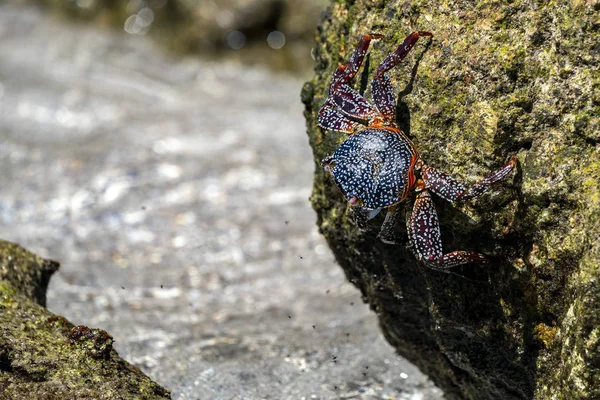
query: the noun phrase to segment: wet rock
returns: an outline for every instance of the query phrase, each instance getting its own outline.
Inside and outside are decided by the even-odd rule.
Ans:
[[[448,399],[600,399],[599,307],[600,223],[600,149],[597,138],[600,110],[597,36],[597,6],[589,2],[547,5],[524,2],[472,4],[450,1],[432,2],[366,1],[336,1],[318,31],[315,77],[303,87],[302,97],[316,168],[312,202],[319,216],[318,225],[347,275],[378,314],[385,336],[398,352],[414,362],[443,389]],[[421,267],[404,247],[385,245],[376,238],[383,216],[373,219],[366,230],[359,230],[348,216],[347,203],[319,166],[319,161],[333,152],[345,137],[340,133],[319,130],[316,119],[334,69],[349,56],[361,35],[372,32],[386,34],[371,50],[369,74],[404,38],[412,29],[434,32],[433,42],[421,41],[403,63],[389,74],[399,92],[398,124],[414,139],[425,161],[471,183],[515,154],[521,163],[515,177],[473,202],[454,206],[435,198],[440,217],[445,251],[459,249],[479,251],[500,260],[490,265],[469,265],[457,267],[448,275]],[[359,89],[362,79],[360,74],[353,84]],[[415,83],[410,82],[412,69],[416,71]]]
[[[18,292],[44,306],[46,305],[46,292],[51,276],[59,269],[59,263],[51,260],[43,259],[18,246],[4,246],[2,254],[3,259],[2,266],[0,270],[0,281],[4,281]],[[34,268],[23,268],[23,264],[37,266]]]
[[[94,358],[98,358],[109,359],[112,348],[113,340],[112,336],[105,331],[100,329],[92,329],[86,326],[80,325],[72,328],[68,335],[68,338],[71,344],[83,347],[90,356]]]
[[[52,273],[58,269],[58,263],[41,258],[12,243],[0,241],[0,392],[3,398],[15,399],[19,398],[52,399],[74,398],[83,399],[170,399],[169,392],[153,382],[137,368],[120,358],[112,348],[112,338],[104,331],[80,326],[74,327],[66,320],[49,312],[44,306],[46,288]]]

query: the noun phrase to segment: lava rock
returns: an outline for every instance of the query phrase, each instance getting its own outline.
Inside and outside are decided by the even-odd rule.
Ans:
[[[58,269],[58,263],[42,259],[15,244],[0,240],[0,391],[2,398],[69,399],[170,399],[168,391],[152,381],[137,368],[120,358],[112,346],[112,337],[104,331],[81,326],[75,327],[62,317],[52,314],[44,307],[46,287],[53,272]]]
[[[312,204],[318,215],[318,224],[349,280],[358,287],[377,314],[385,336],[398,352],[419,366],[451,399],[600,399],[600,240],[600,148],[597,137],[600,124],[599,65],[597,9],[590,2],[535,4],[519,0],[509,4],[444,1],[388,1],[342,0],[334,2],[317,31],[315,78],[305,84],[302,93],[308,132],[316,166]],[[451,205],[436,197],[445,251],[471,250],[491,255],[498,261],[487,265],[471,264],[455,268],[450,275],[421,267],[406,247],[382,244],[376,237],[384,215],[371,220],[366,229],[359,229],[348,215],[348,205],[320,165],[321,160],[335,151],[346,135],[319,129],[316,116],[326,97],[334,69],[349,56],[363,34],[380,33],[386,36],[372,47],[364,72],[355,78],[354,86],[361,91],[379,63],[413,30],[431,31],[434,35],[430,44],[422,38],[405,61],[388,74],[399,94],[397,123],[413,138],[425,162],[471,184],[515,154],[521,164],[513,178],[467,204]]]

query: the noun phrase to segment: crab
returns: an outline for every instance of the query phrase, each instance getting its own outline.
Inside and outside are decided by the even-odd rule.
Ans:
[[[347,62],[338,66],[334,73],[327,98],[318,115],[318,124],[323,129],[350,134],[333,154],[321,161],[325,171],[332,176],[337,186],[352,208],[367,211],[369,220],[384,208],[388,210],[379,235],[383,242],[394,243],[392,231],[396,227],[398,205],[415,192],[416,196],[413,209],[406,218],[408,246],[418,260],[431,268],[444,271],[465,263],[488,263],[488,257],[472,251],[455,251],[443,254],[439,222],[432,198],[431,192],[452,203],[469,200],[482,194],[512,171],[517,161],[514,156],[504,165],[471,186],[467,186],[447,174],[424,163],[412,142],[396,124],[396,104],[394,90],[386,73],[404,59],[420,37],[433,37],[431,32],[417,31],[410,34],[398,48],[380,63],[371,84],[374,106],[349,85],[361,66],[371,41],[384,37],[378,34],[365,34]]]

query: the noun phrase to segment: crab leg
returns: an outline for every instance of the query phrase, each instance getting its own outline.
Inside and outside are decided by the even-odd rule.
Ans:
[[[337,88],[337,91],[330,96],[334,102],[343,113],[353,118],[370,121],[379,114],[376,108],[371,105],[366,99],[347,84],[343,84]]]
[[[385,73],[380,76],[376,76],[372,81],[372,96],[375,104],[380,113],[386,121],[394,121],[396,113],[396,104],[395,93],[388,76]]]
[[[377,70],[376,75],[372,82],[372,89],[373,99],[377,108],[386,120],[391,121],[395,120],[396,103],[394,90],[390,83],[389,79],[385,73],[402,61],[410,51],[420,37],[426,36],[430,37],[433,36],[430,32],[418,31],[410,34],[398,48],[385,59],[379,66]]]
[[[349,133],[348,128],[349,126],[353,133],[354,121],[351,119],[356,119],[370,122],[379,116],[377,109],[373,106],[361,95],[347,84],[353,79],[360,68],[365,56],[371,40],[382,37],[383,35],[371,34],[369,35],[364,35],[359,44],[346,63],[339,65],[334,74],[333,80],[329,88],[329,97],[319,113],[319,120],[320,126],[328,129],[337,130],[336,126],[340,125],[343,129],[340,131]],[[332,112],[337,111],[331,107],[336,105],[340,112]],[[347,119],[337,121],[338,118]]]
[[[428,166],[423,166],[421,170],[421,176],[427,188],[434,192],[434,193],[448,201],[453,202],[460,200],[467,200],[479,196],[489,189],[491,185],[501,180],[511,172],[516,164],[516,157],[513,156],[509,162],[497,170],[491,173],[484,178],[468,188],[457,180],[444,172]]]
[[[431,37],[434,35],[432,33],[423,31],[417,31],[411,33],[398,48],[385,59],[379,66],[377,70],[376,75],[379,77],[402,61],[410,51],[416,43],[420,37]]]
[[[378,39],[383,37],[383,35],[377,34],[368,34],[363,36],[357,47],[346,63],[340,64],[334,73],[334,77],[329,89],[329,94],[333,94],[337,91],[338,87],[351,81],[354,77],[360,68],[372,39]]]
[[[423,261],[425,265],[433,269],[444,270],[463,264],[471,262],[487,262],[486,257],[481,254],[467,251],[455,251],[447,254],[443,254],[441,236],[438,217],[429,191],[425,189],[418,193],[413,209],[407,221],[407,230],[409,241],[409,246],[417,259]]]
[[[337,107],[330,97],[320,110],[318,116],[318,125],[322,128],[329,130],[351,134],[357,131],[363,125],[346,117],[346,115],[336,109]]]
[[[397,224],[401,218],[396,206],[392,206],[387,209],[386,215],[382,225],[379,232],[378,237],[383,243],[390,244],[395,244],[399,243],[401,238],[398,234]]]

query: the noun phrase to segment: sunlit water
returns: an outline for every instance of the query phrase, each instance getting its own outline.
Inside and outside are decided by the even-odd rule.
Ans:
[[[397,356],[378,331],[376,318],[361,301],[358,291],[348,283],[316,228],[309,201],[313,161],[304,131],[298,80],[230,63],[208,63],[193,59],[170,59],[146,39],[72,25],[46,17],[38,11],[2,5],[0,14],[0,236],[61,262],[62,266],[51,282],[48,297],[49,308],[76,323],[104,329],[114,335],[118,352],[172,391],[174,399],[442,399],[441,393],[413,366]]]

